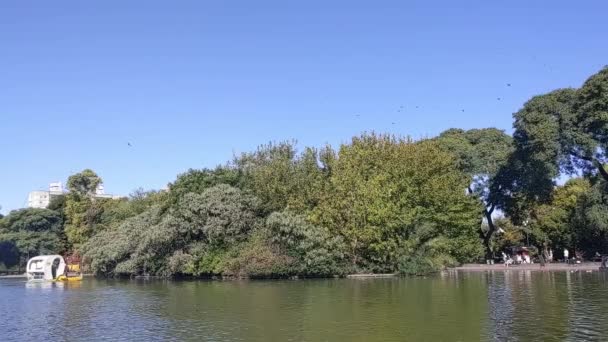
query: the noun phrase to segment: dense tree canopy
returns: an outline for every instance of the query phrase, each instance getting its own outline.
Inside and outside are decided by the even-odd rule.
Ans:
[[[69,190],[72,195],[87,196],[91,196],[96,193],[97,188],[102,182],[101,178],[93,171],[89,169],[85,169],[79,173],[73,175],[68,178],[67,186]]]
[[[574,148],[571,154],[576,159],[582,164],[585,169],[590,170],[596,169],[601,177],[608,182],[608,169],[605,167],[608,162],[608,65],[596,74],[590,77],[578,91],[576,99],[574,102],[573,110],[576,114],[576,129],[573,135],[572,144]]]
[[[462,255],[477,256],[477,238],[478,206],[463,191],[467,185],[467,177],[455,168],[455,161],[450,154],[443,152],[434,142],[426,141],[417,143],[388,136],[365,135],[353,139],[352,144],[341,147],[332,170],[328,192],[313,212],[312,221],[329,229],[344,238],[352,264],[359,268],[386,271],[394,270],[403,256],[417,251],[425,246],[443,248],[446,255],[463,261]]]
[[[500,205],[502,193],[500,189],[502,179],[498,176],[500,171],[508,167],[509,159],[513,153],[512,138],[503,131],[493,128],[475,129],[466,131],[458,129],[450,129],[440,134],[437,140],[442,148],[452,153],[456,158],[458,168],[470,178],[466,186],[468,194],[475,197],[481,202],[481,214],[487,225],[479,225],[479,234],[483,242],[486,252],[486,258],[491,260],[492,254],[491,243],[493,235],[497,229],[492,218],[496,208]]]
[[[554,185],[554,180],[562,173],[572,175],[580,171],[588,175],[598,174],[608,181],[608,175],[604,164],[608,163],[608,66],[587,80],[580,89],[560,89],[544,95],[536,96],[526,103],[523,108],[514,115],[514,135],[516,150],[509,167],[504,170],[505,178],[509,178],[511,184],[507,189],[512,193],[523,194],[529,201],[545,201],[550,199]]]
[[[67,247],[63,230],[63,224],[61,215],[55,211],[44,209],[29,208],[14,211],[0,220],[0,253],[3,257],[2,262],[8,267],[16,265],[15,260],[23,259],[40,254],[61,253],[65,251]]]

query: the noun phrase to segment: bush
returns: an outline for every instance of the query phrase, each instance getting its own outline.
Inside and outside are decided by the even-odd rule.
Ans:
[[[284,277],[294,275],[293,269],[294,263],[294,259],[288,255],[284,254],[277,248],[269,244],[264,240],[262,235],[258,234],[240,248],[232,250],[231,256],[223,265],[222,275],[236,277],[263,278]]]
[[[342,238],[338,236],[332,236],[327,229],[310,224],[301,216],[285,212],[271,214],[266,221],[266,226],[269,232],[269,240],[283,250],[288,255],[296,261],[292,272],[303,275],[332,275],[344,273],[345,265],[345,246]]]

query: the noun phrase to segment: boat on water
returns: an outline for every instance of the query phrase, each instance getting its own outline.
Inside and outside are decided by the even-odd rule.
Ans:
[[[26,268],[27,277],[29,282],[70,281],[82,281],[82,276],[79,258],[72,257],[68,257],[68,264],[61,255],[40,255],[32,258],[28,260]]]

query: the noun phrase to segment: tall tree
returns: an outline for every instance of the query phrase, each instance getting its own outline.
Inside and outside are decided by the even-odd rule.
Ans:
[[[608,173],[605,165],[608,161],[608,67],[589,78],[580,89],[559,89],[543,95],[536,96],[527,102],[521,110],[514,114],[514,136],[516,151],[503,175],[510,185],[503,189],[513,198],[518,197],[525,202],[546,202],[550,199],[556,178],[561,174],[574,175],[581,171],[588,176],[599,174],[604,180],[608,180]],[[512,208],[519,205],[514,200],[509,204]]]
[[[99,222],[100,216],[103,212],[103,204],[107,199],[97,200],[94,197],[97,187],[102,183],[102,179],[93,171],[85,168],[82,172],[69,176],[67,184],[69,191],[64,206],[65,231],[68,241],[73,247],[78,248],[90,238],[95,231],[95,225]]]
[[[572,152],[573,157],[578,159],[586,170],[590,170],[597,169],[598,174],[606,181],[608,181],[608,169],[605,167],[608,162],[608,65],[596,74],[590,77],[578,91],[573,110],[576,114],[576,134],[573,134],[573,142],[574,148]]]
[[[441,248],[442,255],[462,260],[457,254],[475,255],[475,250],[479,245],[475,233],[477,205],[460,190],[466,188],[467,177],[456,169],[453,157],[438,148],[436,142],[426,141],[417,143],[392,137],[370,134],[354,138],[351,145],[342,145],[333,164],[327,194],[310,216],[313,223],[329,228],[332,233],[341,236],[347,245],[349,259],[356,268],[378,271],[395,271],[402,256],[416,253],[425,249]],[[473,243],[469,239],[473,232]]]
[[[574,215],[573,224],[573,242],[576,248],[582,251],[588,256],[592,256],[597,252],[608,253],[608,182],[604,181],[603,178],[597,179],[592,179],[593,185],[578,198]]]
[[[95,194],[97,188],[102,182],[101,178],[91,169],[85,169],[79,173],[72,175],[68,178],[67,186],[69,190],[72,194],[76,194],[82,196],[91,196]]]
[[[505,167],[513,150],[512,143],[512,138],[503,131],[495,128],[488,128],[484,129],[474,129],[466,131],[459,129],[450,129],[440,134],[437,140],[442,148],[452,153],[457,159],[457,165],[460,170],[469,176],[470,182],[467,186],[466,190],[468,194],[475,197],[483,204],[482,211],[482,217],[487,223],[487,227],[479,223],[479,234],[484,244],[487,260],[492,258],[492,249],[491,245],[492,237],[497,228],[494,222],[493,215],[499,203],[500,192],[496,190],[500,180],[497,176],[500,170]]]

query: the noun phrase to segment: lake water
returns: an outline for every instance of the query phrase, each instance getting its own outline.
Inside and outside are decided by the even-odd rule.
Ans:
[[[451,273],[423,278],[301,280],[285,281],[141,281],[85,279],[81,284],[59,284],[31,285],[16,279],[0,279],[0,341],[170,341],[479,341],[564,341],[608,340],[608,275],[604,273],[507,271],[482,273]]]

